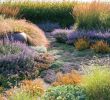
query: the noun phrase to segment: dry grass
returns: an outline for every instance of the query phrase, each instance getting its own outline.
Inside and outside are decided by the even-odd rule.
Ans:
[[[96,41],[96,43],[91,46],[91,49],[95,50],[94,51],[94,52],[99,53],[110,53],[110,48],[108,43],[104,41],[100,40],[102,41]]]
[[[42,45],[47,46],[49,44],[47,38],[46,38],[44,33],[40,28],[33,24],[28,22],[25,20],[17,20],[9,18],[7,19],[1,18],[0,21],[0,27],[1,25],[0,30],[0,35],[1,35],[17,32],[23,32],[27,34],[28,38],[28,42],[33,45]]]
[[[82,76],[75,71],[71,71],[71,73],[63,74],[59,73],[57,76],[57,78],[55,82],[51,84],[54,86],[63,85],[72,85],[79,84],[81,82]]]
[[[73,15],[76,16],[77,20],[77,24],[78,23],[80,28],[93,28],[106,27],[110,27],[110,19],[109,21],[110,15],[110,3],[103,3],[99,1],[96,2],[95,0],[94,2],[88,3],[81,3],[76,5],[73,9]]]
[[[0,100],[4,100],[3,96],[0,94]]]
[[[8,17],[17,17],[19,13],[20,9],[21,8],[8,6],[2,5],[0,5],[0,14],[4,14]]]
[[[21,82],[19,87],[16,87],[12,88],[9,90],[5,92],[7,96],[8,97],[13,96],[17,93],[21,93],[20,92],[22,93],[23,92],[28,94],[32,96],[38,96],[43,95],[45,89],[44,82],[44,81],[40,79],[35,79],[37,80],[32,81],[34,80],[25,80]]]
[[[89,41],[88,40],[84,38],[81,38],[77,40],[74,45],[75,45],[75,48],[80,51],[83,50],[90,48],[89,47]]]

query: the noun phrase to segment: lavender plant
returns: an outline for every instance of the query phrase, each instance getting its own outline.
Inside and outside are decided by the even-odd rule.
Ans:
[[[27,46],[26,45],[19,42],[6,42],[5,44],[2,42],[0,42],[0,76],[3,78],[0,78],[0,81],[1,85],[9,85],[8,82],[13,83],[17,81],[17,80],[21,80],[25,78],[32,78],[36,76],[37,67],[36,69],[35,64],[36,64],[35,60],[34,60],[37,53],[35,52]],[[3,84],[2,80],[3,82],[5,78],[5,84]]]
[[[73,44],[77,39],[82,38],[87,38],[90,42],[94,42],[98,40],[103,40],[109,43],[110,43],[110,32],[109,31],[105,32],[102,32],[98,31],[100,32],[96,31],[92,30],[93,31],[79,30],[74,31],[72,30],[66,30],[59,29],[55,30],[52,32],[55,37],[56,38],[57,38],[56,35],[63,39],[64,38],[62,34],[62,36],[57,34],[61,34],[65,33],[66,36],[64,36],[68,39],[66,39],[66,43],[71,44]]]

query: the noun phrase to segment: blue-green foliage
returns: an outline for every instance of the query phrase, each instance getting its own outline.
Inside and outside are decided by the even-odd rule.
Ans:
[[[68,85],[64,85],[62,86],[52,87],[47,90],[43,98],[45,100],[87,100],[86,97],[85,90],[82,88],[78,86]]]

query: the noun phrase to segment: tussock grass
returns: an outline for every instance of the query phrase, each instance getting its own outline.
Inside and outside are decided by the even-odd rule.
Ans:
[[[33,45],[42,45],[47,46],[49,44],[47,38],[46,38],[44,33],[40,28],[35,25],[31,23],[26,21],[27,20],[20,20],[9,18],[6,19],[2,18],[0,20],[0,27],[1,25],[0,30],[0,36],[8,34],[11,34],[9,33],[14,34],[16,32],[23,32],[27,34],[28,38],[28,42],[32,44]]]
[[[93,28],[98,29],[106,29],[110,28],[110,3],[103,3],[99,1],[96,2],[95,0],[94,2],[88,3],[81,3],[76,5],[73,9],[73,16],[77,17],[76,18],[76,23],[78,23],[78,27],[80,28],[89,29],[95,29]]]

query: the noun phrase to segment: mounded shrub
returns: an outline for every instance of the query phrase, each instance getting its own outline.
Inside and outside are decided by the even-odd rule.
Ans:
[[[53,31],[52,34],[56,39],[57,42],[62,43],[66,43],[66,42],[68,39],[67,35],[73,31],[71,30],[65,30],[61,29],[57,29]]]
[[[35,57],[35,61],[37,62],[36,67],[40,70],[44,70],[49,68],[50,66],[51,68],[51,65],[54,61],[54,56],[50,55],[49,53],[45,53],[43,54],[37,54],[39,55]]]
[[[101,41],[97,41],[96,43],[91,46],[91,48],[94,52],[99,53],[105,54],[106,53],[110,53],[110,48],[107,42]]]
[[[43,98],[43,100],[87,100],[86,97],[85,90],[79,86],[69,85],[62,85],[64,86],[60,86],[48,88]]]
[[[0,30],[0,36],[1,38],[8,37],[8,39],[11,35],[13,39],[14,35],[12,34],[18,34],[23,32],[27,35],[23,38],[27,38],[26,39],[27,44],[37,46],[42,46],[42,45],[47,47],[49,44],[49,43],[46,37],[45,36],[44,32],[38,27],[36,27],[38,26],[33,24],[29,22],[28,22],[25,20],[20,20],[8,18],[6,19],[2,17],[1,19],[0,17],[0,27],[1,25]]]
[[[24,44],[17,42],[16,43],[14,42],[15,43],[9,42],[1,42],[0,45],[1,49],[0,47],[0,77],[1,75],[0,80],[0,84],[3,85],[8,85],[8,80],[11,84],[12,81],[12,83],[17,81],[18,80],[25,79],[26,77],[28,78],[35,77],[37,73],[36,74],[37,70],[35,66],[36,62],[35,61],[36,52],[35,52],[28,47]],[[6,84],[4,83],[7,82]]]
[[[74,31],[60,29],[55,29],[52,33],[52,34],[56,39],[57,43],[58,42],[62,42],[63,39],[63,43],[67,42],[68,38],[67,35],[72,32]],[[64,37],[63,38],[63,36],[64,36]],[[59,41],[59,40],[60,40],[61,41]]]
[[[88,96],[89,97],[88,100],[109,100],[110,98],[110,81],[109,76],[110,78],[110,73],[109,69],[94,68],[94,69],[90,71],[86,76],[85,74],[83,81],[82,82],[83,86],[86,90],[86,93]],[[101,67],[100,65],[99,67]]]

